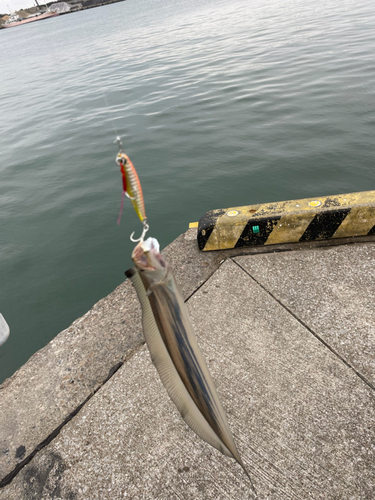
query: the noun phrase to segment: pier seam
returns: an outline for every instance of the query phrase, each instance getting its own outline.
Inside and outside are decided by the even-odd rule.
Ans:
[[[232,262],[233,262],[243,271],[257,284],[271,297],[280,305],[292,316],[305,328],[321,343],[327,348],[343,363],[349,368],[371,389],[375,392],[375,386],[368,380],[359,372],[334,349],[321,337],[285,305],[282,301],[277,298],[268,290],[255,278],[245,269],[237,262],[231,257]]]
[[[199,291],[202,286],[204,286],[206,282],[210,279],[227,259],[223,259],[217,266],[214,270],[200,285],[196,287],[193,291],[184,301],[186,304],[194,294]]]

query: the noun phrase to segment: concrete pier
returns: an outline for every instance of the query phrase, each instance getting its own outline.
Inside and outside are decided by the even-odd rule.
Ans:
[[[326,242],[289,244],[201,253],[196,246],[196,229],[190,229],[174,241],[165,252],[183,292],[198,339],[227,415],[239,451],[256,487],[259,499],[369,500],[375,498],[375,236]],[[162,386],[143,340],[138,301],[130,283],[126,281],[112,293],[35,355],[13,376],[0,387],[0,500],[81,499],[216,499],[240,500],[254,498],[248,479],[238,465],[199,439],[184,423]]]

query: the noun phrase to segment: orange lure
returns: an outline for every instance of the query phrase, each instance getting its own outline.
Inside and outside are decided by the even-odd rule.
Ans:
[[[120,150],[116,158],[116,161],[120,168],[123,184],[123,195],[118,223],[120,223],[122,210],[123,208],[124,196],[127,196],[130,200],[141,222],[145,224],[147,219],[145,210],[144,201],[141,185],[136,171],[131,161],[127,155]]]

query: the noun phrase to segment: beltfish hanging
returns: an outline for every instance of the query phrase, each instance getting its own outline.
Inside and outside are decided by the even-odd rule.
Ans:
[[[255,490],[235,445],[226,417],[207,367],[193,331],[185,304],[176,284],[172,271],[159,252],[159,245],[156,239],[150,237],[145,241],[140,241],[131,255],[136,266],[125,273],[131,280],[135,288],[142,307],[143,330],[152,360],[169,395],[185,421],[197,435],[224,454],[235,459],[241,466],[249,478],[253,489]]]

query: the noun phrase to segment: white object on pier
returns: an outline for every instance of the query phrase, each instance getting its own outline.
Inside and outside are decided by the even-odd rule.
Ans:
[[[9,326],[5,320],[2,314],[0,312],[0,347],[3,343],[4,344],[8,337],[10,332],[10,330]]]

